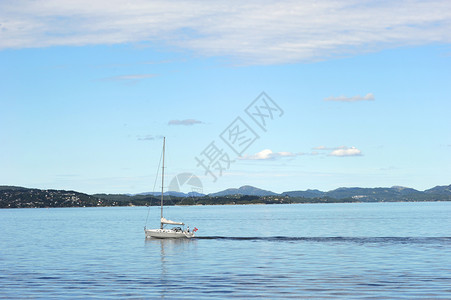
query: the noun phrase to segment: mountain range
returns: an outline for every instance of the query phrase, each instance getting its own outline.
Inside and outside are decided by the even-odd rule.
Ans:
[[[445,186],[438,186],[422,191],[411,188],[398,186],[389,187],[363,188],[356,187],[348,188],[342,187],[326,192],[314,189],[310,189],[303,191],[287,191],[280,194],[247,185],[239,188],[232,188],[207,195],[196,193],[185,193],[170,191],[164,194],[173,197],[167,205],[223,204],[238,204],[263,203],[267,204],[278,203],[325,203],[348,202],[384,202],[407,201],[451,201],[451,185]],[[0,208],[43,207],[103,206],[144,205],[159,205],[159,193],[152,192],[136,194],[98,194],[90,195],[73,191],[55,190],[44,190],[10,186],[0,186]]]
[[[164,194],[177,197],[201,197],[203,196],[218,197],[237,195],[257,196],[261,197],[268,196],[284,196],[293,197],[312,198],[327,197],[336,199],[353,198],[367,198],[371,200],[379,200],[389,198],[395,198],[400,196],[413,195],[451,195],[451,185],[445,186],[438,186],[422,191],[411,188],[399,186],[369,188],[349,187],[342,187],[326,192],[315,189],[300,190],[294,191],[288,191],[281,193],[277,193],[270,191],[247,185],[236,188],[231,188],[221,191],[215,193],[211,193],[207,195],[198,193],[185,193],[169,191]],[[157,196],[161,193],[153,192],[148,193],[134,194],[137,195],[150,195]]]

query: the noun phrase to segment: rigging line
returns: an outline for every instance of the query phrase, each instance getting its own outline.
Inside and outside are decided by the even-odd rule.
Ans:
[[[157,173],[155,179],[153,189],[152,191],[155,192],[155,188],[157,181],[159,172],[162,159],[163,153],[163,151],[162,150],[160,157],[159,164],[157,169]],[[153,195],[151,198],[149,207],[146,219],[145,226],[147,226],[147,224],[150,212],[152,200]]]

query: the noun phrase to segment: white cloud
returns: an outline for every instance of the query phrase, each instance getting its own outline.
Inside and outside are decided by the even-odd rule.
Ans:
[[[132,2],[119,0],[77,0],[17,0],[0,2],[0,49],[55,46],[64,45],[81,45],[135,43],[182,48],[206,56],[228,56],[246,64],[271,64],[321,60],[336,56],[350,55],[400,46],[451,42],[451,2],[446,0],[432,0],[428,1],[410,0],[365,2],[354,0],[335,1],[293,0],[269,1],[251,0],[247,1],[229,0],[206,1],[196,0],[153,1],[137,0]]]
[[[361,150],[360,150],[355,147],[351,147],[343,146],[335,147],[317,146],[319,147],[314,147],[313,150],[317,150],[311,153],[312,155],[325,154],[317,151],[331,151],[326,155],[332,156],[336,156],[340,157],[347,156],[360,156],[362,155]]]
[[[311,149],[316,150],[326,150],[331,149],[325,146],[321,145],[322,146],[318,146]]]
[[[282,152],[273,152],[273,151],[269,149],[265,149],[253,155],[244,155],[238,158],[241,160],[271,160],[279,158],[288,157],[294,157],[300,155],[302,155],[302,153]]]
[[[204,123],[198,120],[192,119],[186,119],[184,120],[170,120],[168,123],[168,125],[176,125],[189,126],[197,124],[201,124]]]
[[[323,99],[326,101],[334,101],[347,102],[366,101],[374,101],[375,99],[374,95],[371,93],[369,93],[364,96],[363,97],[359,95],[351,97],[340,96],[338,97],[330,97]]]
[[[343,157],[348,156],[361,156],[362,154],[360,150],[354,147],[349,147],[343,146],[336,149],[334,150],[328,155],[333,156]]]

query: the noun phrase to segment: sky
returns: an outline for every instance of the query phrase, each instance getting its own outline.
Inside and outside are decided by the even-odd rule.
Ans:
[[[180,191],[187,192],[196,188],[208,193],[249,185],[276,192],[312,189],[327,191],[340,187],[381,187],[404,186],[422,190],[451,183],[451,2],[447,1],[164,1],[116,1],[18,0],[0,2],[0,184],[34,188],[74,190],[86,193],[137,193],[159,190],[162,184],[156,181],[163,141],[166,136],[165,178],[168,184],[177,177]],[[200,185],[184,181],[192,176],[199,177]]]

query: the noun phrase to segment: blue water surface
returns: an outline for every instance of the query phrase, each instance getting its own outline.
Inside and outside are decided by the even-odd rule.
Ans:
[[[165,211],[166,218],[185,221],[191,228],[198,227],[197,238],[190,240],[145,240],[143,229],[148,211],[148,207],[21,209],[0,209],[0,298],[16,299],[85,298],[183,299],[208,298],[389,298],[393,299],[432,298],[451,299],[451,202],[427,203],[376,203],[221,206],[168,207]],[[159,207],[151,207],[147,227],[158,227]]]

